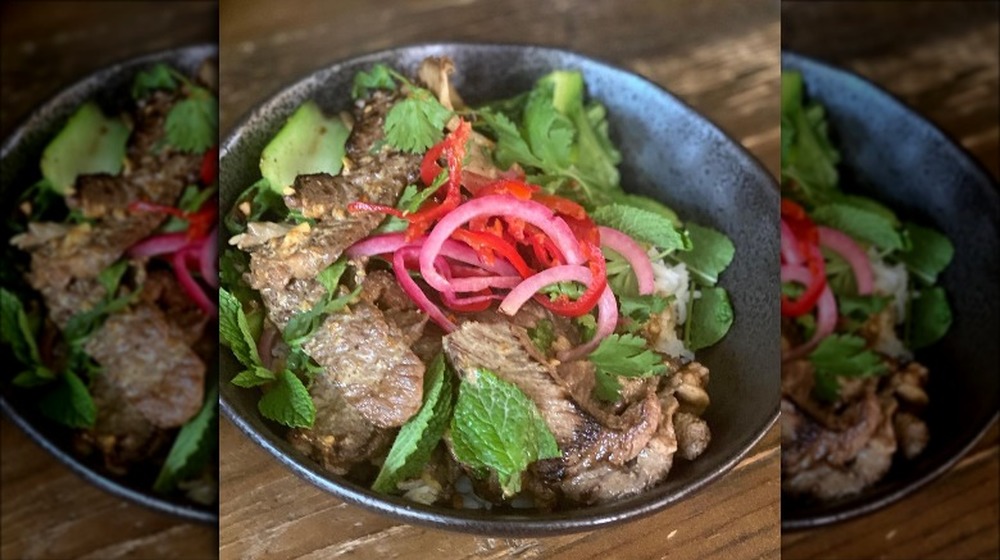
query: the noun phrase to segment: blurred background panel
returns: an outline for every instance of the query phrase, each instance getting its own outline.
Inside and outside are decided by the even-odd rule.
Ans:
[[[638,73],[667,88],[750,150],[776,177],[779,167],[779,4],[777,0],[552,0],[451,0],[367,1],[363,0],[275,2],[259,0],[221,0],[220,5],[220,129],[223,137],[257,104],[308,73],[348,57],[400,45],[439,41],[496,42],[554,46],[580,52]],[[777,558],[779,553],[779,459],[777,426],[730,472],[709,487],[653,516],[607,529],[552,538],[484,538],[407,525],[342,502],[300,479],[222,418],[220,425],[221,465],[220,558],[290,558],[294,557],[423,558]]]
[[[179,521],[112,496],[82,480],[40,448],[4,417],[0,422],[2,457],[0,464],[0,536],[0,558],[20,559],[25,558],[213,558],[217,556],[217,527]],[[217,42],[218,10],[217,2],[92,2],[4,1],[0,6],[0,124],[4,138],[35,108],[73,82],[107,65],[147,53],[190,44]]]
[[[811,56],[864,76],[893,94],[965,147],[996,179],[1000,171],[1000,2],[782,2],[782,47]],[[950,472],[913,495],[871,515],[821,529],[782,534],[782,559],[830,558],[999,558],[1000,550],[1000,431],[995,423],[978,444]]]

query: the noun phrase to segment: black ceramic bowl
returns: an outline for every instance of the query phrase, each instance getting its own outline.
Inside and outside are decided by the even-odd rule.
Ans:
[[[906,219],[937,228],[953,241],[956,255],[940,279],[952,306],[953,324],[945,339],[915,356],[930,369],[927,417],[931,437],[927,449],[913,461],[896,461],[884,479],[856,496],[822,504],[784,497],[782,504],[782,529],[795,529],[811,527],[848,519],[881,508],[919,489],[952,466],[971,447],[997,417],[1000,394],[1000,348],[996,343],[1000,329],[1000,246],[1000,201],[995,180],[942,132],[881,89],[862,78],[796,54],[783,53],[782,68],[802,72],[808,97],[825,105],[835,144],[842,154],[841,173],[844,188],[880,200]]]
[[[86,101],[92,99],[107,110],[119,107],[131,97],[130,90],[133,77],[139,71],[159,62],[167,63],[185,74],[193,74],[204,60],[217,57],[217,46],[201,45],[157,53],[125,61],[95,72],[72,85],[38,108],[4,142],[0,151],[0,216],[9,216],[18,196],[40,178],[39,164],[44,147],[59,131],[70,114]],[[150,477],[116,478],[104,472],[96,465],[78,458],[72,452],[70,430],[47,419],[38,412],[36,401],[26,398],[24,391],[5,383],[0,384],[0,407],[7,416],[41,446],[87,481],[113,494],[159,511],[206,523],[218,523],[217,507],[203,507],[178,499],[169,499],[152,492]],[[3,363],[16,363],[3,347]]]
[[[648,514],[686,497],[721,476],[739,460],[775,421],[778,409],[778,345],[769,343],[779,330],[778,309],[772,296],[778,292],[778,197],[774,181],[746,151],[698,114],[656,85],[636,75],[574,53],[539,47],[494,45],[438,44],[403,47],[359,57],[319,70],[284,89],[250,112],[221,145],[221,209],[229,209],[238,193],[259,178],[258,162],[262,149],[298,105],[311,98],[330,113],[350,106],[349,90],[355,73],[380,61],[411,73],[426,56],[448,55],[456,62],[455,85],[465,100],[473,103],[502,98],[530,89],[537,78],[554,69],[573,68],[583,71],[589,95],[602,101],[608,107],[612,138],[623,152],[622,182],[628,189],[660,199],[678,211],[681,217],[722,229],[736,244],[736,258],[721,282],[731,293],[736,316],[734,326],[722,343],[698,355],[711,369],[711,403],[706,416],[714,438],[706,453],[694,462],[677,461],[666,482],[642,495],[611,504],[552,513],[530,512],[507,514],[428,507],[376,493],[325,471],[286,442],[282,428],[263,419],[255,406],[260,394],[227,383],[238,371],[234,358],[223,352],[221,400],[224,412],[251,438],[302,477],[342,499],[414,523],[487,534],[552,534],[591,529]]]

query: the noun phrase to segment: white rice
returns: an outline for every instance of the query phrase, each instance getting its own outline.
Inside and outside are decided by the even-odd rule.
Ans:
[[[672,298],[670,303],[660,316],[660,332],[654,346],[656,350],[676,358],[690,360],[694,359],[694,354],[685,347],[683,342],[677,335],[678,327],[685,323],[687,316],[687,308],[690,295],[690,278],[685,264],[681,263],[671,266],[658,259],[655,251],[650,250],[649,254],[653,265],[654,281],[654,291],[656,295]]]

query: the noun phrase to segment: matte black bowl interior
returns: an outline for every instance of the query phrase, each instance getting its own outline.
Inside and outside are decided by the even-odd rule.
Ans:
[[[998,278],[1000,270],[1000,203],[996,182],[973,158],[935,127],[882,89],[855,75],[793,53],[783,53],[783,68],[802,72],[808,97],[825,105],[835,143],[842,155],[841,173],[844,189],[876,198],[895,210],[901,217],[939,229],[953,241],[956,256],[939,281],[947,292],[953,310],[953,325],[943,341],[917,353],[917,358],[930,369],[927,417],[931,437],[927,449],[913,461],[896,461],[884,479],[856,496],[826,503],[784,498],[782,504],[782,529],[799,529],[841,521],[881,508],[919,489],[952,466],[976,441],[997,417],[1000,394],[1000,351],[997,344],[1000,322]]]
[[[164,62],[187,74],[193,74],[204,59],[217,58],[217,46],[201,45],[156,53],[125,61],[95,72],[72,85],[38,108],[4,141],[0,154],[0,203],[3,217],[8,217],[20,193],[40,179],[39,163],[45,146],[61,128],[70,114],[84,102],[92,98],[109,113],[131,97],[130,90],[133,76],[139,71],[158,62]],[[142,483],[134,477],[125,479],[111,477],[95,464],[73,456],[70,430],[47,419],[38,412],[36,402],[23,390],[4,382],[0,386],[0,405],[7,416],[41,446],[86,480],[113,494],[159,511],[206,523],[218,523],[218,507],[203,507],[178,499],[168,499],[152,492],[150,479]],[[4,347],[3,363],[16,363]]]
[[[778,197],[774,181],[748,153],[698,114],[656,85],[636,75],[574,53],[539,47],[498,45],[440,44],[403,47],[359,57],[320,70],[285,88],[250,112],[221,145],[221,209],[229,209],[238,193],[259,178],[258,161],[262,149],[298,105],[311,98],[330,113],[350,107],[349,90],[354,73],[381,61],[411,73],[427,55],[448,55],[456,62],[455,85],[464,98],[473,104],[529,90],[536,78],[556,68],[582,69],[590,95],[608,105],[612,136],[623,153],[622,178],[628,189],[664,200],[685,218],[716,227],[734,239],[737,250],[735,261],[722,280],[732,295],[737,320],[724,342],[698,356],[711,368],[711,404],[706,416],[714,437],[706,453],[693,463],[678,460],[665,483],[637,497],[607,505],[552,513],[503,514],[422,506],[399,498],[383,496],[329,473],[291,447],[284,439],[284,429],[261,418],[255,406],[260,394],[225,383],[239,371],[232,356],[223,351],[221,401],[224,412],[250,437],[302,477],[342,499],[414,523],[487,534],[552,534],[591,529],[654,512],[701,488],[731,468],[770,427],[778,414],[778,345],[761,343],[778,333],[778,309],[772,296],[778,289]]]

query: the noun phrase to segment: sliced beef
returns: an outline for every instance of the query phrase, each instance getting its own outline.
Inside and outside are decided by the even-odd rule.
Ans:
[[[326,369],[326,375],[343,390],[344,399],[360,412],[370,423],[383,428],[400,426],[416,413],[422,402],[422,393],[425,365],[411,350],[401,331],[394,325],[389,323],[375,305],[361,302],[344,312],[329,315],[314,335],[304,346],[306,352]]]
[[[405,341],[411,348],[421,339],[429,318],[424,312],[420,311],[399,285],[392,273],[384,270],[377,270],[367,274],[363,282],[360,298],[376,306],[383,314],[388,322],[396,326],[403,335]]]
[[[102,376],[122,391],[129,403],[153,424],[165,428],[180,426],[197,413],[203,403],[205,365],[186,343],[183,334],[171,324],[158,308],[144,303],[132,310],[112,315],[87,341],[85,349],[102,367]]]
[[[141,300],[156,306],[162,311],[168,322],[172,324],[183,341],[190,346],[194,346],[203,336],[210,319],[183,290],[172,272],[161,269],[148,272],[142,285]]]
[[[671,395],[665,395],[660,398],[659,416],[655,433],[648,443],[633,460],[623,465],[619,465],[605,461],[591,461],[583,462],[570,468],[561,484],[561,491],[569,498],[575,501],[588,504],[609,502],[637,494],[651,487],[666,477],[673,463],[673,457],[677,449],[677,440],[674,430],[672,418],[678,407],[678,401]]]
[[[75,446],[84,456],[96,451],[102,454],[105,466],[110,472],[120,475],[126,474],[131,465],[153,457],[169,442],[168,433],[150,422],[128,399],[123,388],[104,375],[95,375],[92,380],[90,390],[97,412],[94,428],[76,433]]]
[[[282,287],[267,285],[262,286],[259,290],[270,320],[282,330],[295,314],[310,310],[326,292],[326,288],[315,278],[306,279],[293,279],[286,285]]]
[[[259,244],[241,243],[241,239],[233,239],[252,254],[248,284],[257,289],[285,290],[292,279],[311,279],[335,261],[348,246],[365,237],[381,222],[383,216],[372,214],[348,214],[347,205],[356,199],[383,204],[395,204],[403,188],[417,178],[420,156],[383,148],[372,154],[372,149],[383,136],[384,117],[396,99],[383,93],[377,93],[355,110],[355,124],[346,146],[349,159],[339,176],[322,174],[298,177],[291,194],[285,197],[285,205],[316,221],[314,225],[304,223],[282,235],[272,237]]]
[[[586,433],[588,420],[572,401],[569,392],[555,381],[548,365],[540,363],[532,357],[520,336],[524,331],[507,323],[489,323],[467,322],[443,339],[443,348],[448,361],[457,373],[462,376],[475,369],[481,368],[489,370],[505,381],[514,384],[534,402],[562,450],[573,447],[578,434]]]
[[[384,457],[393,438],[393,431],[376,427],[345,399],[343,392],[328,373],[315,377],[308,390],[316,408],[316,419],[311,429],[294,429],[289,432],[288,439],[295,447],[330,471],[343,476],[360,463],[370,463],[375,457]]]
[[[894,399],[882,397],[875,402],[872,416],[857,428],[839,434],[824,428],[786,399],[782,399],[782,490],[793,495],[805,494],[828,500],[857,493],[883,477],[889,469],[897,446],[892,420],[896,405]],[[859,437],[860,433],[866,431],[874,425],[868,438]],[[849,449],[856,450],[851,453],[844,453]]]

